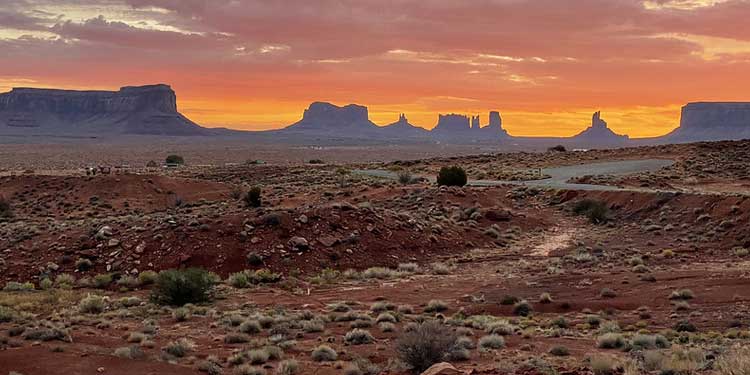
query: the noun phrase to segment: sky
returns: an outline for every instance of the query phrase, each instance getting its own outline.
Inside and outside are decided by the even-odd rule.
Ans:
[[[681,105],[695,101],[750,101],[750,0],[273,0],[0,0],[0,93],[15,87],[45,87],[75,89],[117,89],[122,86],[161,83],[170,84],[177,94],[179,110],[203,126],[255,130],[279,128],[299,120],[305,108],[313,101],[367,105],[372,120],[381,126],[396,121],[402,111],[414,125],[433,128],[439,113],[479,114],[484,125],[490,110],[500,110],[506,130],[518,136],[570,136],[589,126],[592,112],[599,110],[614,131],[636,137],[659,136],[678,126]]]

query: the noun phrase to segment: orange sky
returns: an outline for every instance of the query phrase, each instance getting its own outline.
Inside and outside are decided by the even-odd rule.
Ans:
[[[251,129],[278,128],[297,121],[311,101],[328,101],[340,105],[355,103],[369,106],[371,120],[382,125],[394,122],[402,111],[416,125],[433,128],[440,113],[480,114],[485,124],[489,110],[500,110],[506,129],[515,136],[568,136],[583,130],[590,122],[591,113],[598,109],[614,131],[636,137],[662,135],[678,125],[680,107],[690,101],[749,101],[750,80],[750,29],[746,25],[750,7],[748,0],[485,0],[469,1],[293,0],[278,2],[263,0],[101,0],[4,0],[0,7],[0,91],[19,86],[112,90],[124,85],[168,83],[176,90],[180,110],[201,125]]]

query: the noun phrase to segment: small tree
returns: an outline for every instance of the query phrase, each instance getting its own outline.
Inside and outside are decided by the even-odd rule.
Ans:
[[[260,207],[262,202],[261,197],[261,187],[255,186],[250,189],[244,196],[244,201],[247,207]]]
[[[171,154],[173,155],[168,155],[165,160],[166,164],[173,164],[182,165],[185,163],[183,157],[179,155]]]
[[[434,364],[443,361],[451,351],[455,349],[457,340],[456,334],[447,326],[433,322],[428,322],[422,324],[415,329],[405,333],[399,338],[396,344],[396,350],[401,360],[410,366],[414,372],[420,373],[427,369]]]
[[[462,186],[466,185],[467,181],[467,176],[465,171],[461,167],[455,166],[449,167],[442,167],[438,175],[437,180],[438,185],[453,186]]]
[[[152,291],[152,300],[157,303],[169,305],[180,306],[190,303],[198,303],[206,301],[210,299],[210,292],[213,286],[215,280],[209,272],[203,269],[197,268],[189,268],[178,270],[174,269],[170,270],[166,270],[159,273],[154,287]]]

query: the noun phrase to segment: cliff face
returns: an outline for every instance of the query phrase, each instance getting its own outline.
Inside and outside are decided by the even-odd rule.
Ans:
[[[489,124],[485,126],[480,126],[480,116],[473,116],[470,118],[466,116],[455,114],[439,115],[438,125],[432,130],[432,134],[447,139],[458,139],[478,141],[493,140],[509,137],[507,132],[502,127],[502,121],[499,112],[493,111],[489,113]]]
[[[324,133],[335,132],[339,135],[351,136],[360,134],[370,132],[378,128],[375,124],[370,121],[367,107],[352,104],[342,107],[337,106],[329,103],[319,102],[314,102],[304,112],[302,120],[289,126],[285,130],[290,131],[317,132]]]
[[[444,115],[440,114],[437,125],[432,129],[433,134],[452,133],[456,133],[460,134],[463,133],[467,133],[471,130],[470,121],[468,117],[463,115],[454,114],[450,114]]]
[[[398,121],[382,127],[380,129],[381,132],[392,138],[412,138],[416,137],[420,138],[425,137],[429,134],[429,131],[423,128],[411,124],[406,117],[405,114],[400,114]]]
[[[78,134],[140,134],[163,135],[197,135],[208,134],[207,130],[192,122],[177,111],[176,94],[168,85],[151,85],[138,87],[124,87],[117,91],[82,91],[24,88],[15,88],[11,91],[0,95],[0,126],[15,128],[37,128],[45,133]]]
[[[666,137],[678,141],[690,141],[744,139],[750,138],[750,103],[744,102],[698,102],[687,104],[682,108],[680,126]]]

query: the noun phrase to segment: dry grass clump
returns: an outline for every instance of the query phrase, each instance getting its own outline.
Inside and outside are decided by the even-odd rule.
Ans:
[[[335,361],[338,357],[336,351],[329,346],[325,345],[320,345],[313,350],[311,354],[313,360],[319,362],[330,362]]]
[[[429,322],[417,326],[410,329],[400,336],[396,344],[396,350],[401,360],[412,368],[415,372],[419,373],[425,370],[434,364],[445,360],[449,353],[456,347],[457,337],[455,333],[448,327],[439,323]]]

